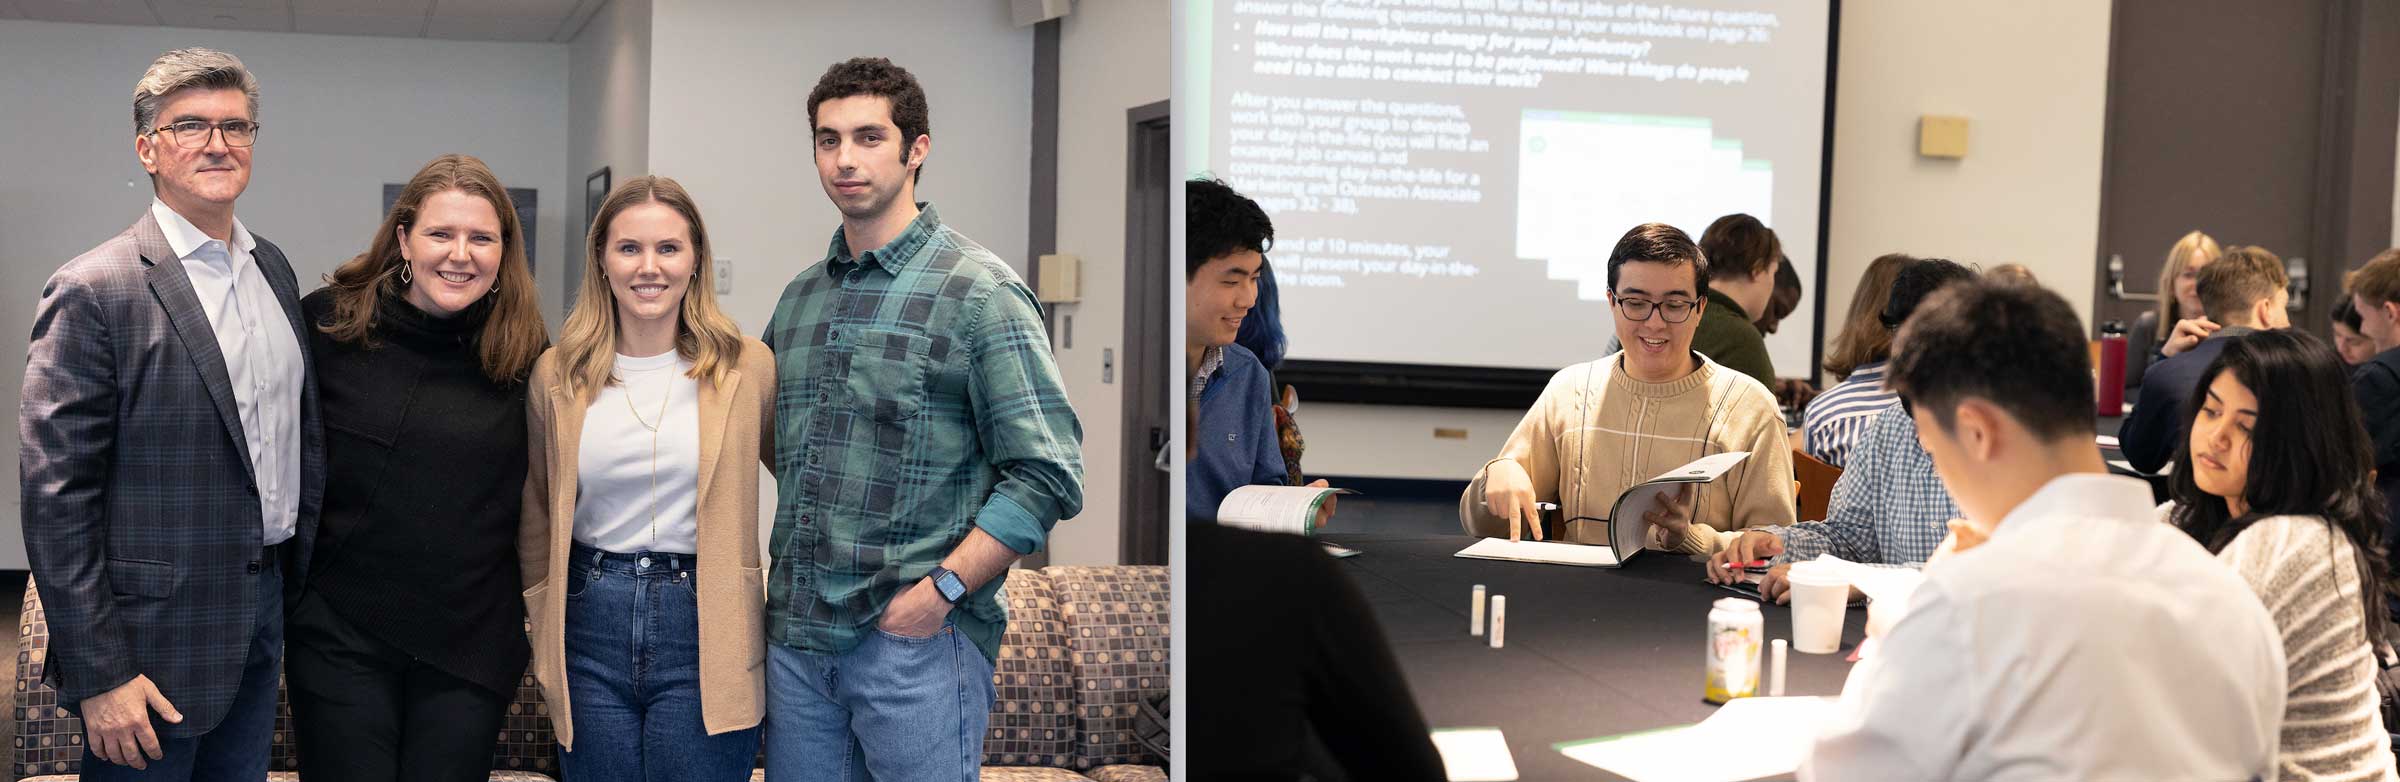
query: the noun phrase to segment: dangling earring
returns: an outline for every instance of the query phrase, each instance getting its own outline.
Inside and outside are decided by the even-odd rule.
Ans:
[[[398,268],[398,275],[401,282],[405,285],[413,284],[412,274],[409,268],[409,264],[405,260]]]

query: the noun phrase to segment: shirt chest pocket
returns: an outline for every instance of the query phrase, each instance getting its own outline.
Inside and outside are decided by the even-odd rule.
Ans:
[[[853,405],[858,412],[878,422],[900,422],[915,418],[922,410],[928,391],[928,375],[932,368],[931,339],[920,335],[901,332],[869,329],[862,331],[854,345],[845,382]]]

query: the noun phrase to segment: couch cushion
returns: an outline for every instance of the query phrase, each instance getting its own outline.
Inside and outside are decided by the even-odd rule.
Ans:
[[[79,772],[85,736],[79,719],[59,706],[57,691],[41,683],[46,659],[47,627],[42,618],[40,598],[30,577],[22,597],[17,650],[17,682],[10,710],[18,732],[12,750],[10,778],[63,774],[71,779]]]
[[[1169,778],[1164,768],[1159,766],[1133,765],[1114,765],[1092,769],[1087,775],[1095,782],[1169,782]]]
[[[1021,568],[1010,570],[1001,597],[1010,617],[993,673],[996,696],[989,717],[982,763],[997,766],[1070,766],[1075,753],[1074,674],[1054,587],[1046,573]]]
[[[1075,709],[1079,740],[1074,768],[1084,770],[1115,764],[1160,764],[1165,762],[1150,753],[1134,739],[1140,703],[1149,695],[1169,690],[1169,635],[1170,581],[1167,567],[1127,566],[1100,567],[1056,566],[1047,569],[1064,618],[1075,676]]]
[[[1092,782],[1089,778],[1072,771],[1058,768],[1042,767],[1021,767],[985,766],[980,769],[980,782]]]

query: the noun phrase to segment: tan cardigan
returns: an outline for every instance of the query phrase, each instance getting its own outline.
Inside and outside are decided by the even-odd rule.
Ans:
[[[1731,530],[1794,523],[1796,513],[1789,439],[1774,396],[1758,381],[1700,356],[1699,368],[1680,379],[1663,383],[1643,383],[1622,372],[1618,354],[1557,372],[1493,460],[1514,459],[1530,477],[1538,501],[1558,502],[1567,518],[1608,516],[1612,504],[1626,489],[1703,456],[1732,451],[1748,451],[1751,456],[1700,491],[1694,524],[1680,540],[1652,540],[1651,545],[1688,553],[1709,553],[1723,546]],[[1485,471],[1478,471],[1460,499],[1461,524],[1468,535],[1507,536],[1508,524],[1488,510],[1484,502]]]
[[[760,457],[768,451],[776,385],[772,352],[761,341],[745,337],[739,363],[722,384],[700,382],[697,573],[703,725],[710,735],[757,726],[762,721],[764,702],[764,586],[758,535]],[[563,652],[564,590],[558,583],[567,576],[576,506],[579,444],[587,402],[570,394],[555,348],[538,358],[529,382],[530,466],[525,488],[519,548],[527,613],[532,626],[533,669],[548,703],[560,746],[572,750],[573,730]]]

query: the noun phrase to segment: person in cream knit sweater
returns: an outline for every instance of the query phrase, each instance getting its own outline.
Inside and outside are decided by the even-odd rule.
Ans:
[[[1710,553],[1743,528],[1793,524],[1796,515],[1790,449],[1776,399],[1759,381],[1720,366],[1690,348],[1708,288],[1709,262],[1687,235],[1671,226],[1653,223],[1634,227],[1615,245],[1607,265],[1615,331],[1627,350],[1602,359],[1569,367],[1556,374],[1495,458],[1479,471],[1459,500],[1462,529],[1479,537],[1544,538],[1536,502],[1556,502],[1564,519],[1601,519],[1625,489],[1703,456],[1742,450],[1751,455],[1719,479],[1699,487],[1689,525],[1654,526],[1650,546],[1688,553]]]

